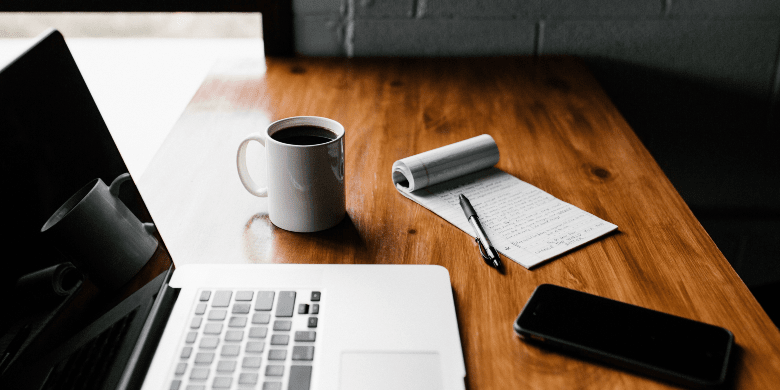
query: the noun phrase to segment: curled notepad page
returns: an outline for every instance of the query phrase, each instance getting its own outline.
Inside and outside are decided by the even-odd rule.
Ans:
[[[494,166],[499,161],[499,150],[493,138],[489,135],[484,134],[479,136],[435,149],[399,160],[394,163],[392,169],[392,179],[397,188],[404,191],[411,192],[458,177]]]

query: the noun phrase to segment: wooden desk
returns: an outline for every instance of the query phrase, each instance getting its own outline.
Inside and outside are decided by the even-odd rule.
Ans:
[[[521,341],[513,334],[512,323],[537,284],[553,283],[728,328],[734,333],[738,347],[730,380],[734,388],[770,388],[780,384],[780,334],[583,64],[570,57],[477,59],[267,59],[267,73],[253,75],[211,74],[201,87],[141,179],[139,186],[176,263],[405,263],[442,265],[450,271],[466,364],[468,389],[561,388],[665,388],[663,383],[545,351]],[[480,261],[474,241],[428,210],[398,194],[391,183],[391,165],[395,160],[484,133],[492,135],[502,152],[498,167],[560,198],[619,226],[619,231],[530,271],[508,260],[506,275],[501,275]],[[266,201],[248,194],[240,184],[235,167],[236,147],[243,137],[277,119],[297,115],[317,115],[335,119],[346,127],[347,218],[334,229],[314,234],[291,233],[274,227],[268,220]]]

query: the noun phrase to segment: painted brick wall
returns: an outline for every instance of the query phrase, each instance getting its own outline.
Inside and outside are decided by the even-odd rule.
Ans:
[[[774,0],[509,0],[293,0],[296,35],[296,50],[303,55],[356,56],[472,56],[495,55],[570,54],[589,58],[631,63],[674,73],[758,95],[777,94],[778,52],[780,45],[780,2]]]
[[[322,0],[293,0],[296,50],[303,55],[330,56],[468,56],[566,54],[582,57],[692,209],[771,210],[780,213],[780,159],[774,157],[780,145],[780,0]]]

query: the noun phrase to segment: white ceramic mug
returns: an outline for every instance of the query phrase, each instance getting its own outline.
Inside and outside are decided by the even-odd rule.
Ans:
[[[250,134],[240,144],[237,154],[237,164],[239,176],[245,188],[254,195],[260,197],[268,197],[268,211],[271,222],[278,227],[295,232],[313,232],[327,229],[339,223],[345,215],[344,138],[344,127],[339,123],[331,119],[309,116],[285,118],[270,124],[264,132]],[[246,155],[248,143],[256,141],[264,146],[266,159],[267,179],[266,187],[262,187],[253,180],[248,172]],[[298,144],[291,136],[324,136],[323,143],[307,144]]]
[[[49,218],[41,229],[41,233],[45,236],[83,272],[101,289],[113,290],[122,286],[141,270],[157,249],[159,243],[153,235],[155,228],[152,223],[142,223],[118,197],[120,186],[132,178],[126,173],[119,176],[108,186],[99,178],[92,180],[73,195]]]

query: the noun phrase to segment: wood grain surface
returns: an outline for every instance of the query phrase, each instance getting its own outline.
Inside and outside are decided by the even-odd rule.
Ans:
[[[359,59],[267,58],[267,71],[231,72],[228,66],[208,76],[138,184],[175,263],[372,263],[438,264],[450,271],[467,371],[467,389],[555,388],[620,389],[667,388],[668,384],[544,350],[517,339],[511,325],[536,285],[552,283],[724,327],[733,332],[738,346],[729,378],[728,388],[774,388],[780,386],[780,334],[582,62],[564,57],[472,59]],[[502,153],[497,167],[563,200],[619,226],[619,231],[530,270],[508,260],[504,276],[482,263],[474,241],[452,225],[397,192],[391,181],[391,164],[398,159],[485,133],[492,135]],[[312,234],[291,233],[274,227],[267,217],[267,202],[244,191],[236,172],[235,157],[238,144],[249,133],[263,130],[271,121],[300,114],[334,118],[346,127],[347,217],[335,228]],[[262,147],[254,150],[257,181],[263,181]]]

